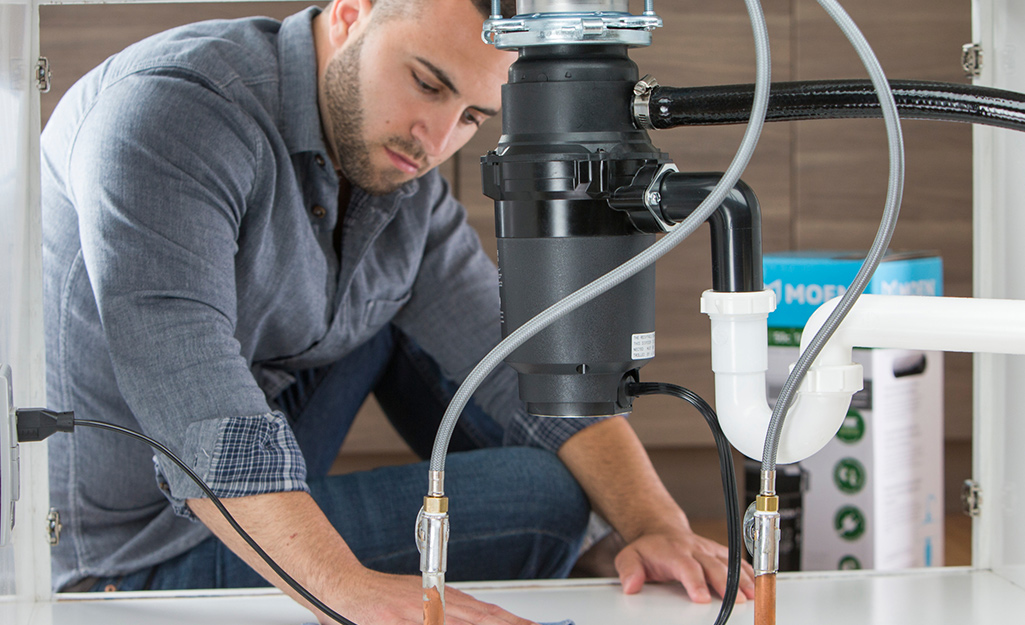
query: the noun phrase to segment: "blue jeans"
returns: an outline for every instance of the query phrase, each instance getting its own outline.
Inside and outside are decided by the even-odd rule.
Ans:
[[[456,386],[442,377],[436,363],[398,330],[388,327],[349,356],[327,367],[297,373],[297,381],[275,400],[279,408],[287,414],[306,460],[311,495],[363,565],[381,572],[419,575],[419,556],[413,539],[416,516],[427,488],[428,462],[335,476],[327,474],[361,404],[372,391],[394,427],[421,458],[429,457],[436,429]],[[589,518],[589,504],[578,484],[554,454],[539,449],[501,446],[502,428],[471,402],[460,418],[446,463],[446,493],[450,498],[449,581],[565,577],[576,560]],[[214,537],[162,564],[124,576],[97,580],[92,590],[158,590],[267,586],[267,582]]]

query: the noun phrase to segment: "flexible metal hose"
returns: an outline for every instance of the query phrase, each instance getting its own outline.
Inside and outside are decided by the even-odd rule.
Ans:
[[[432,494],[442,495],[440,481],[435,483],[436,477],[444,471],[448,446],[458,418],[470,397],[487,375],[518,347],[559,318],[621,283],[660,258],[701,226],[712,212],[716,210],[737,183],[755,150],[762,129],[771,78],[771,61],[767,29],[760,0],[744,0],[752,26],[756,56],[756,95],[753,99],[750,121],[732,162],[713,191],[686,220],[675,226],[659,241],[619,267],[579,289],[543,311],[511,333],[486,355],[470,373],[456,392],[447,409],[438,430],[431,456],[429,480]]]
[[[1025,94],[997,89],[952,83],[905,80],[890,80],[889,84],[901,118],[975,123],[1025,131]],[[766,121],[795,121],[821,119],[862,118],[881,118],[882,112],[877,93],[869,80],[823,80],[772,83]],[[662,129],[680,126],[746,124],[753,98],[753,84],[739,84],[695,88],[655,87],[650,99],[649,114],[653,127]]]
[[[869,75],[876,91],[888,139],[889,169],[887,196],[880,225],[866,258],[850,286],[795,364],[781,391],[773,409],[762,458],[762,480],[774,479],[777,453],[784,420],[798,388],[814,360],[866,287],[887,249],[896,226],[903,192],[904,174],[904,146],[897,105],[880,63],[858,27],[835,0],[818,0],[820,5],[841,29],[857,52]],[[769,492],[774,492],[774,483]]]
[[[865,260],[847,291],[795,364],[781,391],[773,409],[763,451],[759,502],[778,505],[775,493],[775,475],[777,452],[785,418],[798,388],[813,362],[866,287],[888,246],[896,225],[903,191],[904,173],[904,147],[897,102],[883,70],[870,46],[854,22],[835,0],[818,0],[820,5],[841,29],[854,48],[869,74],[887,132],[889,159],[888,189],[883,216],[875,238]],[[755,625],[776,625],[776,570],[760,575],[756,569],[754,619]],[[770,551],[778,558],[779,534],[770,538],[760,533],[756,540],[756,549],[767,540],[776,543]],[[766,506],[770,519],[778,520],[778,508]]]

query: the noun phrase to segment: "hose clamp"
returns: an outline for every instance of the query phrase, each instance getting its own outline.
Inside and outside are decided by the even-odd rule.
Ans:
[[[633,89],[634,97],[632,107],[634,120],[637,127],[646,130],[650,130],[654,129],[650,116],[650,99],[654,89],[660,85],[655,78],[649,74],[636,83]]]
[[[567,44],[620,44],[632,47],[645,47],[651,44],[651,31],[662,26],[662,19],[654,14],[633,15],[625,12],[598,11],[596,12],[563,13],[557,12],[520,15],[508,19],[488,18],[484,23],[482,39],[485,43],[494,45],[499,49],[519,49],[534,46],[545,46]]]

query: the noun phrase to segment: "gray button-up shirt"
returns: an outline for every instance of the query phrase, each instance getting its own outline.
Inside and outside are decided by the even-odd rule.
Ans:
[[[461,380],[500,337],[497,273],[443,179],[435,171],[387,196],[373,197],[356,188],[345,214],[340,256],[331,239],[338,222],[338,179],[327,158],[317,105],[317,81],[311,22],[319,9],[309,9],[280,23],[266,18],[207,22],[172,30],[131,46],[92,71],[67,93],[43,132],[44,289],[50,407],[143,430],[178,453],[222,497],[306,489],[304,461],[285,418],[267,404],[289,381],[287,372],[332,363],[392,322],[418,342],[453,380]],[[185,551],[210,535],[201,524],[188,521],[185,499],[203,496],[198,487],[166,460],[136,442],[103,431],[82,431],[50,439],[51,502],[61,511],[65,529],[54,555],[54,584],[58,589],[86,577],[116,575],[156,564]],[[477,391],[476,402],[506,428],[506,444],[532,444],[553,450],[587,422],[529,418],[516,394],[515,373],[502,367]]]

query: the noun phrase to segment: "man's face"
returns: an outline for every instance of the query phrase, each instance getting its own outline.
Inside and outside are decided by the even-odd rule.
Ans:
[[[373,194],[386,194],[443,162],[468,141],[483,121],[497,113],[501,104],[500,92],[515,54],[496,50],[480,41],[483,19],[469,0],[433,0],[415,15],[354,23],[345,42],[328,61],[322,80],[322,110],[327,138],[344,176],[349,182]]]

